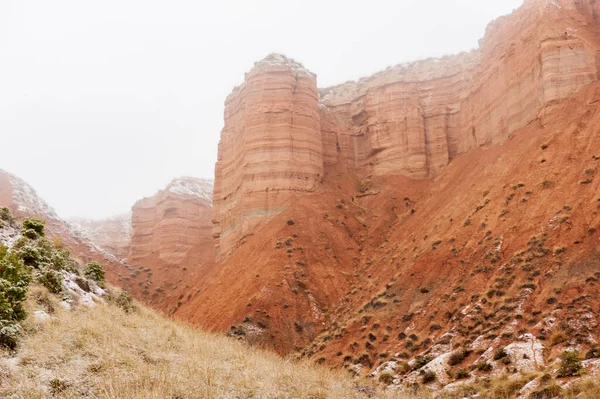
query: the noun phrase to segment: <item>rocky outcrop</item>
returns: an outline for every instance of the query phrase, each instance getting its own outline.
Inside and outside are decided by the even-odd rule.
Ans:
[[[234,90],[225,102],[225,125],[221,135],[215,172],[215,195],[213,215],[215,222],[214,232],[219,253],[228,253],[265,218],[280,213],[292,197],[299,192],[311,192],[317,189],[323,176],[322,145],[321,141],[316,76],[294,61],[273,53],[257,64],[246,75],[244,84]]]
[[[211,204],[213,182],[208,180],[186,177],[173,180],[166,188],[155,195],[138,201],[132,208],[132,228],[128,262],[133,265],[141,265],[158,261],[171,266],[178,266],[181,261],[194,246],[202,246],[212,242]]]
[[[104,250],[114,255],[119,259],[124,259],[128,256],[131,230],[131,212],[104,219],[93,220],[91,219],[72,219],[68,220],[69,224],[78,232],[83,236]]]
[[[597,80],[600,74],[600,46],[598,38],[598,3],[588,0],[528,0],[520,9],[491,23],[478,49],[468,53],[395,66],[361,80],[319,90],[319,101],[315,97],[315,76],[299,64],[280,55],[271,55],[257,64],[246,76],[245,82],[226,99],[225,124],[221,137],[215,175],[215,205],[213,213],[218,251],[226,256],[234,249],[266,219],[281,212],[296,193],[313,191],[319,186],[324,168],[341,162],[368,174],[378,175],[401,174],[418,180],[436,176],[456,156],[471,150],[503,143],[517,131],[538,118],[542,124],[546,108],[574,94],[584,86]]]

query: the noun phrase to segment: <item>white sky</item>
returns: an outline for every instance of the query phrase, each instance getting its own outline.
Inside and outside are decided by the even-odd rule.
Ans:
[[[223,102],[233,87],[241,83],[245,72],[270,52],[280,52],[296,59],[317,74],[320,88],[359,78],[402,62],[474,49],[490,21],[517,8],[523,0],[307,0],[301,1],[273,0],[0,0],[0,167],[25,179],[63,217],[104,217],[128,211],[137,199],[153,194],[175,177],[186,175],[212,178],[219,134],[223,124]]]

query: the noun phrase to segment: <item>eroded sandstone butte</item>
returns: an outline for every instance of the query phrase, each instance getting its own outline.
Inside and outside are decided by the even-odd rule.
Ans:
[[[211,217],[213,182],[209,180],[190,177],[182,177],[174,180],[153,196],[139,201],[132,207],[132,226],[130,250],[127,260],[127,272],[120,275],[118,284],[134,295],[137,299],[167,313],[172,313],[181,305],[184,298],[191,296],[195,288],[192,281],[202,280],[214,257],[214,244],[212,236],[212,222]]]
[[[129,251],[131,228],[131,211],[125,214],[114,216],[109,218],[96,220],[79,218],[67,220],[72,227],[83,236],[88,239],[99,247],[115,256],[119,259],[125,259],[128,255]]]
[[[203,241],[212,242],[211,233],[212,227],[211,216],[213,181],[186,177],[175,179],[163,190],[151,197],[140,200],[132,207],[132,231],[128,262],[133,265],[142,265],[150,261],[158,260],[168,265],[179,266],[181,261],[192,247],[202,245]]]
[[[296,193],[314,192],[318,187],[323,177],[322,147],[320,129],[318,95],[316,84],[316,76],[292,60],[273,54],[256,64],[252,70],[246,74],[245,82],[231,93],[225,102],[225,123],[218,148],[218,159],[215,169],[215,189],[213,215],[215,223],[214,234],[217,241],[217,251],[227,254],[247,235],[251,233],[259,222],[282,211]]]
[[[324,167],[342,162],[351,167],[375,175],[399,174],[418,179],[433,177],[455,157],[470,150],[503,143],[518,130],[539,119],[542,123],[546,107],[571,96],[584,86],[599,78],[598,5],[595,1],[573,0],[528,0],[518,10],[491,23],[478,49],[468,53],[396,66],[361,80],[319,90],[316,98],[316,77],[296,62],[279,55],[271,55],[259,63],[246,75],[245,82],[227,98],[225,106],[225,126],[222,132],[215,174],[214,231],[219,255],[228,255],[267,218],[283,211],[297,193],[316,191],[322,178]]]

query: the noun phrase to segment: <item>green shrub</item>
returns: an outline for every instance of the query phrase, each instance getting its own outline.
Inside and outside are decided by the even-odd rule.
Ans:
[[[58,294],[62,292],[63,288],[63,277],[61,273],[51,269],[47,268],[41,268],[36,274],[36,280],[40,283],[44,285],[51,293]]]
[[[492,364],[484,361],[477,364],[477,368],[478,370],[483,372],[487,372],[491,371],[493,367]]]
[[[42,237],[45,236],[45,222],[37,219],[25,219],[22,224],[22,231],[24,232],[31,229],[32,230],[38,235]]]
[[[28,229],[23,232],[25,236],[16,241],[12,248],[16,252],[26,265],[36,269],[46,268],[50,268],[57,271],[64,270],[74,271],[75,267],[73,263],[69,258],[70,254],[68,250],[62,246],[58,247],[52,242],[46,238],[38,235],[36,231],[32,229]]]
[[[26,298],[30,277],[25,268],[23,261],[16,255],[8,250],[8,248],[0,244],[0,345],[13,349],[16,345],[19,332],[19,327],[17,322],[24,319],[26,315],[23,304]]]
[[[424,366],[433,360],[433,357],[428,355],[429,356],[417,357],[415,360],[414,366],[413,366],[415,370],[421,369]]]
[[[20,326],[16,322],[12,322],[4,320],[0,320],[0,345],[6,347],[13,350],[16,346],[18,338],[20,331]]]
[[[32,229],[26,229],[28,230],[22,231],[22,235],[28,238],[33,240],[38,238],[38,235],[36,231]]]
[[[565,351],[561,356],[561,364],[558,375],[559,378],[564,377],[579,376],[583,374],[584,370],[582,365],[579,359],[579,353],[576,351]]]
[[[130,294],[125,291],[120,291],[118,292],[110,292],[107,298],[109,302],[124,310],[126,313],[130,313],[136,310],[135,302],[134,304],[133,298]]]
[[[17,321],[25,319],[25,312],[23,307],[23,303],[26,298],[30,277],[26,270],[22,260],[17,257],[14,253],[10,252],[7,247],[0,245],[0,320],[5,321]]]
[[[0,207],[0,220],[7,222],[11,225],[14,221],[14,218],[11,211],[8,207],[4,206]]]
[[[95,281],[103,288],[105,284],[105,272],[103,266],[97,262],[94,261],[89,263],[84,267],[83,272],[84,276]]]

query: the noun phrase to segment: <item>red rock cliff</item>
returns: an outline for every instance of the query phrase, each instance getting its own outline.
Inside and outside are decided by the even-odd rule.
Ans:
[[[590,0],[529,0],[516,11],[491,23],[478,49],[468,53],[396,66],[361,80],[319,90],[319,101],[315,97],[315,76],[296,63],[278,55],[271,55],[256,65],[246,76],[245,83],[228,97],[215,174],[214,229],[218,252],[227,256],[266,219],[283,211],[295,193],[316,190],[325,167],[342,162],[349,166],[374,175],[400,174],[417,179],[433,177],[455,157],[472,149],[503,143],[517,131],[538,118],[542,124],[546,108],[570,96],[599,77],[598,4]]]
[[[225,125],[221,135],[215,172],[215,190],[213,216],[215,223],[214,235],[217,240],[218,252],[228,253],[265,218],[280,213],[295,194],[301,192],[311,192],[317,190],[323,175],[323,167],[316,76],[297,63],[282,56],[273,54],[261,61],[246,75],[244,84],[234,90],[226,100],[225,109]]]
[[[148,263],[154,263],[158,261],[168,265],[178,265],[192,247],[202,245],[206,240],[209,244],[212,240],[211,235],[212,226],[211,219],[212,181],[186,177],[174,180],[163,190],[151,197],[140,200],[132,207],[132,224],[131,241],[128,259],[128,263],[135,265],[144,265]]]
[[[503,17],[490,24],[478,50],[456,56],[432,59],[396,66],[361,80],[321,90],[324,155],[326,163],[334,163],[341,159],[356,167],[366,167],[376,174],[400,173],[414,178],[426,178],[435,175],[457,155],[478,147],[485,147],[503,142],[516,131],[539,117],[542,110],[553,102],[569,97],[598,77],[597,16],[596,2],[565,0],[560,2],[532,0],[509,16]]]

